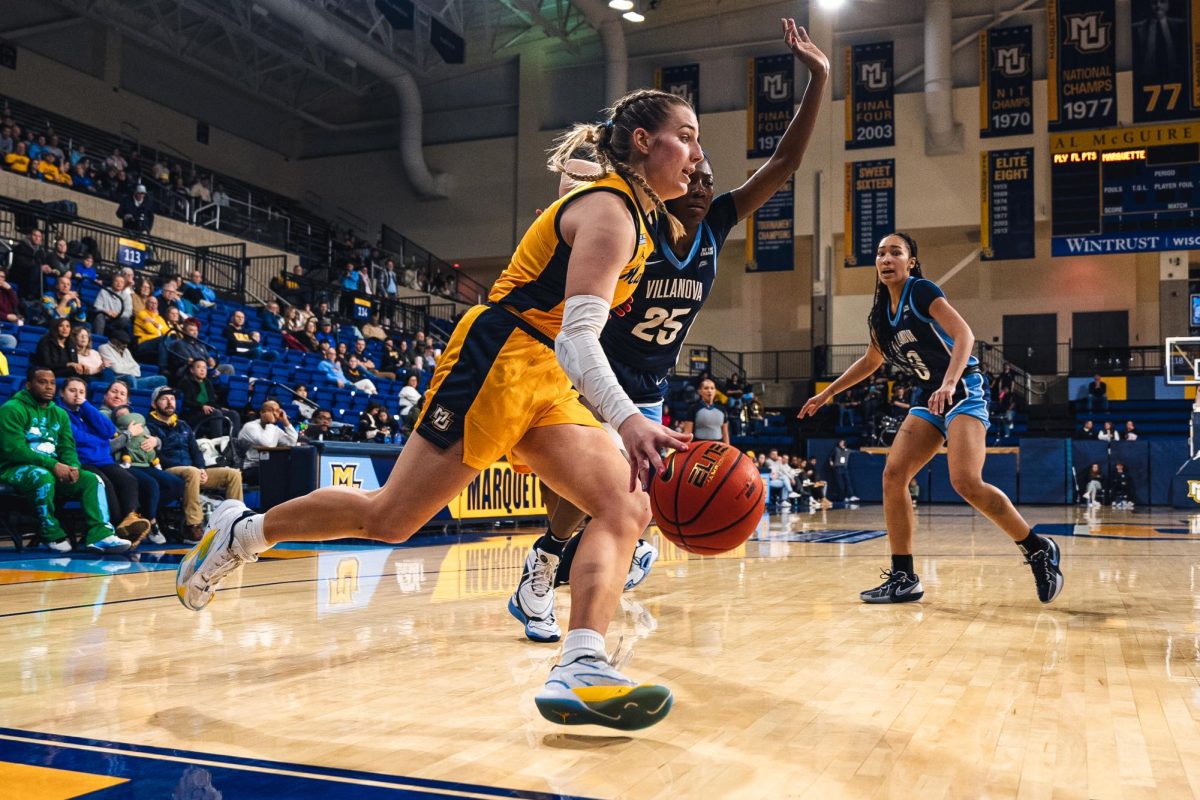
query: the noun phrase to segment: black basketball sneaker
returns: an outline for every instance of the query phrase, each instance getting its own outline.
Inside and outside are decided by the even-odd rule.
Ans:
[[[913,602],[921,599],[923,595],[923,587],[918,576],[888,569],[882,571],[881,575],[885,580],[880,586],[860,593],[861,600],[865,603],[876,604]]]
[[[1036,584],[1039,600],[1043,603],[1050,603],[1058,596],[1064,586],[1065,580],[1060,567],[1060,550],[1056,542],[1048,537],[1041,537],[1046,544],[1043,548],[1030,553],[1026,552],[1026,562],[1031,568]]]

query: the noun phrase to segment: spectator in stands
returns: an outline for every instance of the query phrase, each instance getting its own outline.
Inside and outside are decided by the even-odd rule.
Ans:
[[[206,205],[212,203],[212,195],[208,178],[198,178],[191,186],[188,193],[191,198],[199,204]]]
[[[258,331],[250,331],[245,328],[246,319],[243,311],[237,309],[231,315],[223,335],[227,344],[227,353],[232,356],[236,356],[269,362],[278,361],[278,354],[261,346],[261,336]]]
[[[1115,430],[1111,421],[1105,421],[1102,428],[1098,434],[1097,439],[1108,443],[1119,441],[1120,437],[1119,433]]]
[[[901,420],[906,417],[912,405],[908,400],[908,388],[900,383],[894,386],[891,402],[889,408],[889,415]]]
[[[78,362],[74,344],[71,340],[72,323],[66,319],[61,319],[52,325],[47,332],[38,342],[31,363],[50,370],[58,377],[82,375],[83,369]]]
[[[332,328],[332,321],[327,318],[321,318],[319,325],[319,330],[317,334],[318,341],[323,344],[327,344],[332,347],[337,345],[336,336]]]
[[[1092,464],[1087,474],[1084,479],[1085,490],[1083,496],[1087,501],[1089,506],[1093,508],[1101,507],[1102,503],[1098,498],[1103,495],[1104,487],[1104,480],[1103,475],[1098,464]]]
[[[120,463],[138,480],[140,505],[151,522],[151,530],[147,538],[154,544],[166,544],[166,539],[158,524],[159,511],[165,506],[182,498],[184,487],[183,480],[163,469],[157,451],[159,440],[147,433],[146,416],[133,412],[127,404],[112,411],[104,407],[101,412],[113,421],[120,433],[117,443],[124,439],[124,446],[120,452]],[[172,538],[182,542],[182,535],[176,534]]]
[[[103,286],[99,291],[93,305],[92,326],[97,334],[111,336],[113,331],[120,330],[130,331],[133,311],[132,292],[127,285],[123,273],[118,272],[113,274],[108,286]]]
[[[122,220],[122,227],[126,230],[136,233],[150,233],[153,227],[154,221],[153,204],[147,196],[145,186],[137,183],[131,196],[126,197],[120,201],[116,216]],[[120,173],[118,173],[118,183],[120,183]]]
[[[141,373],[141,367],[129,349],[130,335],[124,328],[118,328],[111,331],[108,342],[98,348],[98,352],[103,360],[110,363],[117,383],[126,382],[135,389],[150,390],[166,384],[168,379],[162,375],[150,375],[143,377]],[[124,402],[128,401],[127,395]]]
[[[1123,435],[1124,441],[1136,441],[1138,438],[1138,434],[1135,428],[1135,424],[1132,420],[1128,420],[1125,424]]]
[[[772,479],[782,483],[786,496],[790,500],[801,496],[795,490],[794,480],[796,475],[791,468],[786,456],[781,456],[777,449],[771,449],[767,455],[766,464]]]
[[[61,276],[70,273],[70,268],[71,258],[68,252],[68,243],[65,239],[60,237],[55,240],[53,248],[47,255],[49,265],[54,272]]]
[[[1113,507],[1119,509],[1134,509],[1134,487],[1130,477],[1123,463],[1116,463],[1110,483],[1110,497]]]
[[[303,347],[308,353],[320,353],[321,343],[318,338],[317,323],[316,318],[310,318],[307,322],[304,329],[294,334],[295,338]]]
[[[684,432],[693,434],[694,438],[701,441],[720,441],[729,445],[729,428],[724,408],[716,402],[716,384],[710,377],[701,381],[698,388],[699,399],[690,409],[684,423]]]
[[[14,147],[13,151],[5,155],[5,168],[13,173],[23,175],[28,175],[32,161],[27,152],[27,148],[25,142],[17,142]]]
[[[117,171],[124,171],[129,164],[120,152],[119,148],[114,148],[112,154],[104,160],[105,166]]]
[[[171,341],[182,339],[184,335],[183,330],[183,326],[185,319],[178,306],[171,306],[166,309],[164,317],[168,327],[168,336]],[[170,343],[165,341],[162,345],[166,346]]]
[[[46,150],[47,142],[44,134],[38,134],[34,142],[29,148],[29,155],[32,160],[36,161],[41,159]]]
[[[382,404],[372,401],[360,416],[356,431],[356,441],[383,444],[392,441],[395,424]]]
[[[1099,374],[1096,374],[1092,382],[1088,385],[1087,392],[1086,407],[1088,412],[1099,411],[1103,412],[1108,410],[1109,404],[1107,396],[1107,387]]]
[[[391,338],[385,340],[381,358],[380,366],[382,370],[403,379],[408,375],[410,364]],[[401,341],[401,347],[406,346],[406,342]]]
[[[289,306],[284,316],[284,321],[283,328],[286,332],[294,334],[304,330],[305,322],[300,307],[294,306]]]
[[[82,258],[72,259],[69,273],[74,281],[78,281],[89,280],[94,282],[98,280],[98,273],[96,269],[93,255],[87,251]]]
[[[343,363],[342,372],[345,380],[368,395],[374,395],[378,393],[377,387],[370,378],[368,373],[362,366],[357,356],[351,353]]]
[[[1092,439],[1096,439],[1098,431],[1094,428],[1094,423],[1090,418],[1084,421],[1081,429],[1076,434],[1075,438],[1083,440]]]
[[[380,324],[380,318],[378,313],[373,313],[368,322],[361,327],[361,333],[364,338],[357,340],[365,345],[365,339],[374,339],[380,341],[384,341],[387,337],[386,331]]]
[[[359,362],[363,369],[369,373],[379,377],[395,380],[397,376],[393,373],[386,373],[379,370],[373,360],[367,354],[366,339],[356,339],[352,347],[348,349],[348,353],[357,356]]]
[[[87,168],[91,169],[91,157],[83,143],[77,143],[71,151],[69,155],[70,166],[74,168],[82,164]]]
[[[218,183],[215,188],[212,194],[212,202],[223,209],[228,209],[231,207],[230,198],[222,185]]]
[[[991,412],[1001,421],[1000,432],[1001,437],[1006,439],[1012,435],[1016,411],[1016,396],[1015,391],[1005,385],[1002,373],[997,383],[997,396],[992,405]]]
[[[218,390],[208,375],[208,365],[205,359],[196,359],[189,364],[185,375],[178,382],[177,398],[182,398],[180,413],[197,434],[206,437],[237,436],[242,428],[240,415],[235,411],[222,407]]]
[[[79,376],[86,381],[98,378],[111,382],[115,376],[111,370],[112,362],[105,360],[99,352],[91,347],[91,332],[86,328],[81,326],[75,328],[70,336],[76,351],[76,360],[83,369]]]
[[[226,364],[220,365],[211,350],[199,337],[200,325],[198,319],[192,318],[182,322],[182,338],[168,340],[166,344],[168,349],[166,366],[168,374],[174,377],[184,375],[192,362],[198,360],[206,361],[209,373],[215,371],[229,376],[234,373],[233,366]]]
[[[389,258],[384,262],[384,267],[380,272],[375,282],[377,289],[379,295],[388,299],[394,299],[398,296],[399,280],[394,261]]]
[[[203,308],[210,308],[215,306],[217,297],[215,291],[203,282],[201,270],[192,270],[190,281],[185,282],[183,294],[187,299]]]
[[[182,318],[195,316],[198,310],[195,305],[182,296],[179,291],[179,281],[176,277],[165,280],[158,294],[160,301],[160,308],[165,318],[168,310],[174,308],[178,310]]]
[[[54,374],[46,369],[31,365],[27,375],[25,386],[0,407],[0,480],[12,487],[32,504],[39,524],[42,541],[49,550],[60,553],[70,552],[71,548],[66,532],[57,519],[56,498],[80,500],[86,525],[85,541],[88,550],[101,553],[120,553],[129,549],[129,542],[117,536],[111,523],[99,478],[93,473],[82,471],[66,412],[53,402],[57,388]]]
[[[169,168],[160,157],[153,165],[150,172],[151,178],[156,182],[162,186],[169,186],[171,181]]]
[[[242,499],[242,478],[239,470],[219,467],[207,467],[191,427],[176,416],[176,397],[173,389],[164,385],[156,389],[152,396],[153,409],[148,424],[151,433],[160,440],[159,457],[167,471],[182,478],[185,484],[183,497],[185,530],[185,538],[189,541],[199,541],[203,534],[202,526],[204,515],[200,500],[200,489],[221,491],[227,499]]]
[[[168,213],[173,217],[185,220],[189,219],[191,206],[191,197],[182,177],[175,177],[171,189],[167,196],[168,206]]]
[[[259,472],[262,453],[259,448],[278,447],[292,447],[298,443],[298,432],[279,403],[273,400],[266,400],[260,408],[258,418],[248,422],[242,427],[237,439],[244,449],[243,473],[246,481],[253,484],[259,482]]]
[[[305,443],[316,441],[340,441],[344,440],[345,427],[339,426],[335,427],[332,413],[329,409],[319,408],[313,414],[312,420],[306,429],[301,441]]]
[[[35,227],[29,234],[14,247],[12,259],[12,277],[17,282],[19,298],[27,302],[40,302],[43,292],[43,276],[54,273],[49,263],[49,254],[43,246],[43,232]]]
[[[419,389],[419,377],[415,374],[410,374],[406,380],[405,386],[400,390],[399,397],[399,406],[398,410],[401,418],[407,417],[414,407],[418,406],[423,401],[423,396]]]
[[[6,155],[13,152],[15,144],[12,134],[12,129],[11,125],[6,123],[0,126],[0,154]]]
[[[115,424],[87,401],[87,382],[78,377],[71,377],[64,382],[58,403],[67,414],[81,468],[102,477],[108,500],[108,506],[111,516],[122,521],[115,527],[116,535],[130,541],[131,547],[136,547],[150,531],[151,523],[141,512],[139,504],[139,483],[135,476],[122,468],[115,460],[110,445],[118,434]]]
[[[273,300],[267,303],[260,313],[262,325],[267,330],[278,333],[282,333],[286,328],[284,319],[280,312],[279,303]]]
[[[134,321],[134,332],[137,342],[136,357],[140,360],[154,363],[158,363],[160,352],[160,348],[164,346],[170,330],[166,320],[158,313],[158,298],[151,296],[143,299],[144,309],[136,314]]]
[[[87,311],[77,292],[73,290],[70,275],[62,275],[56,281],[54,291],[43,296],[42,301],[42,310],[44,319],[50,324],[57,320],[68,320],[74,323],[81,324],[86,323]]]
[[[134,286],[134,292],[132,298],[132,309],[133,317],[145,309],[146,300],[154,295],[154,287],[150,280],[146,278],[136,278]]]
[[[87,167],[84,163],[79,163],[72,167],[70,173],[73,188],[79,191],[83,191],[92,194],[96,194],[97,190],[94,172]]]
[[[58,164],[67,164],[67,155],[60,146],[60,140],[58,136],[52,133],[49,138],[48,144],[46,148],[46,152],[54,156]]]
[[[22,306],[15,290],[7,280],[7,270],[0,266],[0,320],[20,325],[24,322]],[[6,349],[17,346],[15,339],[7,334],[2,335],[13,340],[11,344],[7,344],[4,339],[0,339],[0,348]]]
[[[330,348],[325,351],[324,355],[324,359],[319,366],[319,370],[324,378],[338,388],[344,388],[347,382],[341,366],[337,360],[336,351]]]
[[[45,182],[70,185],[70,178],[69,173],[65,173],[59,168],[59,163],[51,153],[43,152],[40,158],[32,163],[30,173],[30,177],[38,177]]]

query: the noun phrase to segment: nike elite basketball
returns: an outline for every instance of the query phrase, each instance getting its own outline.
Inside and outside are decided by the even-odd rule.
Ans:
[[[674,452],[666,459],[663,472],[651,481],[650,498],[654,518],[665,537],[684,549],[699,554],[715,554],[730,550],[745,542],[756,528],[764,512],[766,487],[752,460],[736,448],[719,442],[694,443],[686,452]]]

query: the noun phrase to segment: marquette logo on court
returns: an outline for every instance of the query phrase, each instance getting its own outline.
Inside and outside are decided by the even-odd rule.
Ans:
[[[362,488],[363,481],[357,477],[357,472],[359,465],[356,463],[331,463],[331,472],[330,485],[357,488]]]
[[[691,467],[687,479],[688,483],[699,488],[704,487],[716,474],[723,457],[729,450],[728,446],[718,445],[711,445],[698,462]]]
[[[995,47],[995,67],[1004,77],[1013,78],[1025,75],[1029,70],[1029,58],[1022,44],[1013,46],[1001,47]]]
[[[360,561],[354,557],[347,557],[337,564],[336,577],[328,579],[329,605],[343,605],[353,603],[355,595],[359,589]]]
[[[1187,497],[1200,505],[1200,480],[1188,480],[1188,490]]]
[[[1110,35],[1111,23],[1102,22],[1104,12],[1093,12],[1085,14],[1071,15],[1066,17],[1067,34],[1065,44],[1073,45],[1081,53],[1093,53],[1105,50],[1110,45]]]
[[[790,87],[785,75],[781,74],[767,74],[762,76],[762,83],[761,92],[768,100],[775,101],[782,101],[790,98],[791,94]]]
[[[859,70],[858,83],[873,91],[880,91],[886,89],[890,83],[890,71],[886,67],[886,63],[880,59],[876,61],[865,61],[858,64]]]
[[[454,413],[439,404],[434,407],[430,416],[430,424],[436,430],[443,432],[448,431],[454,421]]]

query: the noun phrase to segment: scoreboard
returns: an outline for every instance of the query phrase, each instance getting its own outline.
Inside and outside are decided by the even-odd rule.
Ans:
[[[1052,256],[1200,249],[1200,122],[1181,123],[1050,134],[1052,209]]]

